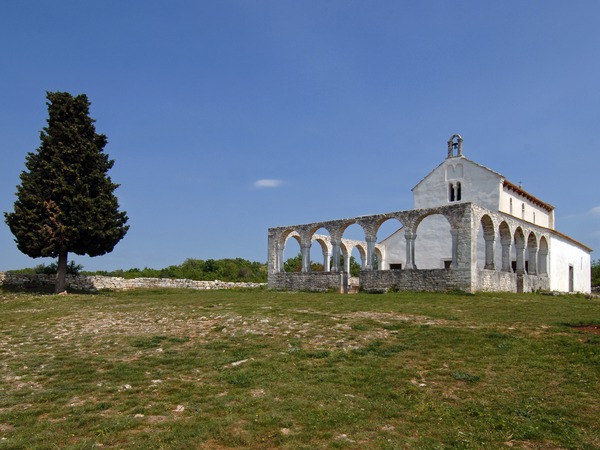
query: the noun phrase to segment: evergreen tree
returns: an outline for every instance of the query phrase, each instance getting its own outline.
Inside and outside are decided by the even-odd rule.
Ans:
[[[5,220],[14,236],[19,250],[30,257],[58,257],[56,293],[64,292],[68,253],[72,252],[79,255],[99,256],[110,252],[128,231],[126,212],[120,212],[118,202],[114,192],[118,185],[112,182],[107,173],[114,163],[103,150],[107,142],[106,135],[96,133],[93,119],[89,117],[89,102],[86,95],[73,96],[65,92],[47,92],[48,124],[40,133],[41,144],[36,153],[27,153],[25,169],[20,175],[21,183],[17,188],[14,212],[5,213]]]

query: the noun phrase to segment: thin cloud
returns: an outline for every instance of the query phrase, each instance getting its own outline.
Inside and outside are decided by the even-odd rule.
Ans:
[[[600,206],[596,206],[596,207],[591,208],[588,213],[594,216],[600,216]]]
[[[257,188],[276,188],[282,185],[283,181],[282,180],[274,179],[258,179],[253,185]]]

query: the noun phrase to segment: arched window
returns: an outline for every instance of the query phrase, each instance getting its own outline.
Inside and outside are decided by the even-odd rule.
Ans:
[[[461,183],[457,181],[455,185],[454,183],[449,183],[449,201],[451,202],[460,201],[462,196],[461,189]]]

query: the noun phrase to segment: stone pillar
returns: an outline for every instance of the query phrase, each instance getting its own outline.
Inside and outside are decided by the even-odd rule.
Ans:
[[[342,240],[338,239],[331,238],[332,250],[332,263],[331,272],[340,272],[340,253],[341,241]]]
[[[344,272],[348,274],[350,274],[350,268],[351,258],[351,254],[348,254],[344,255]]]
[[[524,274],[525,272],[525,267],[524,263],[525,259],[524,255],[525,251],[525,243],[523,242],[515,242],[516,252],[516,273],[519,274]]]
[[[538,275],[537,263],[538,251],[537,247],[533,247],[528,249],[529,259],[528,269],[528,273],[531,275]]]
[[[277,243],[276,246],[276,272],[284,272],[284,252],[285,246],[280,244],[281,243]]]
[[[509,239],[501,239],[502,251],[502,272],[512,272],[511,257],[511,247],[512,241],[509,237]]]
[[[456,229],[451,229],[450,231],[452,239],[452,257],[451,268],[455,269],[458,268],[458,230]]]
[[[484,235],[485,243],[485,264],[484,269],[495,270],[495,244],[496,246],[495,236],[485,237]]]
[[[366,265],[365,270],[373,270],[374,264],[373,265],[374,259],[375,247],[377,238],[373,235],[368,235],[370,236],[366,236],[367,249],[366,250]]]
[[[538,269],[538,274],[541,275],[547,275],[548,251],[546,250],[540,249],[538,252],[538,262],[539,260]]]
[[[406,269],[417,269],[415,262],[415,250],[414,246],[417,235],[409,232],[405,232],[406,246]]]
[[[324,250],[323,253],[323,262],[324,272],[329,272],[330,270],[330,261],[331,255],[329,251],[328,250]]]
[[[302,244],[301,244],[302,266],[302,272],[311,272],[310,261],[310,251],[311,245],[309,244],[304,243]]]

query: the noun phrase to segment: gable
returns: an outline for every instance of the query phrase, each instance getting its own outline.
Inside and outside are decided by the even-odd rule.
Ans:
[[[458,202],[470,202],[478,204],[492,210],[499,210],[501,184],[503,179],[502,175],[486,167],[476,163],[464,157],[464,156],[447,158],[424,178],[412,189],[414,201],[414,207],[418,209],[442,206]]]
[[[490,169],[467,158],[463,156],[459,157],[451,157],[446,159],[440,164],[435,168],[412,188],[413,193],[421,184],[428,182],[426,181],[430,179],[440,172],[440,170],[444,170],[448,166],[455,167],[459,165],[463,165],[463,172],[465,165],[469,165],[475,169],[475,170],[480,169],[484,173],[488,173],[492,177],[499,179],[506,179],[503,175]]]

